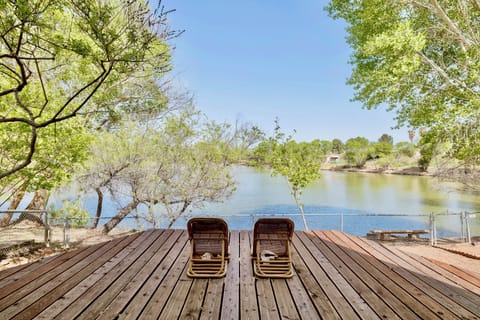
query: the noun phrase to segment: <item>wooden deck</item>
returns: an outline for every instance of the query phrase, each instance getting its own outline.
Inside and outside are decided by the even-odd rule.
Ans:
[[[310,232],[296,232],[293,241],[293,256],[295,275],[290,279],[256,279],[253,274],[250,256],[251,233],[246,231],[232,231],[230,238],[230,261],[226,277],[219,279],[189,279],[186,274],[189,246],[186,230],[154,230],[69,252],[37,262],[0,272],[0,319],[175,319],[394,319],[480,319],[480,276],[440,262],[405,253],[393,248],[387,248],[376,242],[334,231]]]

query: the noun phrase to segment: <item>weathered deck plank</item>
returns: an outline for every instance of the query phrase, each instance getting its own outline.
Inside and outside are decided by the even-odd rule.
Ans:
[[[240,241],[239,232],[230,232],[230,244],[229,248],[230,252],[229,264],[228,264],[226,277],[225,277],[221,311],[221,320],[234,320],[239,318],[240,310],[239,308],[240,302]]]
[[[309,238],[304,234],[297,233],[293,241],[296,251],[293,252],[293,263],[299,278],[301,279],[318,311],[322,318],[329,319],[337,319],[341,318],[350,319],[358,319],[358,316],[349,303],[349,301],[355,301],[359,295],[350,287],[346,281],[328,261]],[[345,290],[340,289],[345,287]]]
[[[249,231],[241,231],[240,234],[240,318],[243,319],[253,319],[251,320],[259,319],[256,288],[255,287],[255,279],[253,276],[253,267],[251,261],[251,244]]]
[[[340,250],[320,233],[315,233],[314,241],[331,263],[335,265],[340,274],[344,277],[353,288],[381,318],[396,319],[401,319],[384,298],[384,289],[380,283],[363,273],[359,274],[349,268],[350,265],[355,265],[354,261]],[[406,307],[403,305],[402,309]],[[363,278],[364,275],[366,279]]]
[[[180,278],[182,273],[186,271],[189,254],[189,246],[185,245],[182,250],[177,260],[164,278],[160,283],[155,292],[151,298],[148,302],[143,311],[139,316],[139,319],[157,319],[160,315],[177,282],[178,282]]]
[[[455,281],[456,276],[450,274],[445,270],[429,261],[428,259],[401,251],[396,253],[411,264],[415,266],[421,273],[423,278],[433,287],[440,291],[445,293],[457,303],[474,313],[480,315],[480,296],[467,290],[457,283]]]
[[[140,289],[150,276],[155,269],[163,260],[170,249],[181,234],[180,230],[175,232],[164,232],[163,237],[157,239],[156,242],[162,244],[150,259],[148,260],[149,257],[144,255],[144,260],[142,260],[138,261],[138,266],[142,268],[136,273],[133,274],[131,280],[127,282],[124,282],[125,286],[120,290],[118,295],[113,294],[113,298],[107,308],[99,308],[100,310],[104,310],[101,315],[96,319],[109,319],[116,318],[134,297],[139,289]],[[141,263],[146,260],[149,261],[144,264]],[[98,311],[94,310],[95,314]],[[152,247],[154,250],[156,247]]]
[[[448,308],[458,316],[464,315],[464,310],[468,310],[465,318],[472,318],[472,314],[480,314],[479,303],[472,303],[469,298],[472,298],[469,293],[453,283],[449,280],[441,276],[418,261],[421,257],[410,256],[402,251],[396,250],[391,249],[371,241],[368,246],[371,246],[386,256],[398,266],[397,273],[401,273],[405,276],[412,277],[416,284],[420,285],[422,281],[425,285],[425,290],[432,296],[436,298],[438,303]],[[421,280],[416,282],[415,278]]]
[[[259,311],[263,319],[273,320],[280,319],[279,311],[274,297],[274,290],[271,283],[270,279],[257,279],[256,284],[257,295]]]
[[[74,251],[18,268],[0,272],[0,319],[68,319],[72,318],[99,319],[371,319],[386,317],[393,319],[407,318],[444,319],[480,319],[480,280],[475,274],[450,265],[404,252],[361,237],[356,237],[335,231],[295,232],[292,244],[294,275],[291,279],[259,279],[254,276],[251,258],[251,231],[230,231],[230,256],[226,277],[217,279],[192,279],[185,276],[190,247],[186,230],[154,230]]]
[[[427,295],[436,302],[432,308],[436,309],[436,313],[446,318],[453,316],[466,318],[464,319],[472,318],[474,315],[451,299],[444,292],[437,290],[429,284],[433,281],[425,282],[425,277],[422,277],[414,272],[409,272],[404,268],[411,267],[404,260],[400,259],[390,251],[380,244],[375,242],[366,242],[361,238],[357,237],[353,238],[349,238],[356,243],[379,261],[385,265],[391,270],[399,275],[404,279],[421,290],[423,294]]]
[[[222,299],[221,299],[223,292],[223,288],[224,280],[219,278],[213,278],[208,280],[207,292],[205,296],[205,299],[202,305],[202,312],[200,316],[201,320],[215,319],[219,319],[221,314]]]
[[[99,304],[103,304],[105,300],[111,297],[111,290],[115,290],[115,286],[113,285],[122,274],[129,269],[132,264],[157,238],[161,234],[152,232],[148,232],[141,235],[146,235],[134,250],[116,265],[98,281],[96,282],[90,287],[77,299],[67,308],[59,314],[56,318],[61,319],[73,319],[76,317],[85,317],[84,312],[88,313]]]
[[[165,258],[157,267],[139,291],[133,298],[125,309],[119,315],[119,319],[136,319],[141,313],[143,309],[152,298],[157,289],[166,277],[169,271],[178,260],[183,261],[183,260],[178,259],[179,255],[184,254],[186,250],[187,233],[183,231],[175,242],[171,249],[165,257]]]
[[[353,241],[349,241],[348,237],[343,237],[343,234],[329,232],[325,234],[331,241],[336,243],[357,262],[359,266],[373,277],[383,284],[385,288],[391,292],[396,297],[401,300],[403,304],[408,304],[413,312],[423,319],[437,319],[439,314],[446,318],[448,310],[439,305],[415,286],[406,281],[390,269],[382,264],[372,256],[365,254],[366,252],[357,246]],[[417,301],[422,303],[415,303]]]
[[[282,279],[272,279],[272,285],[273,291],[275,295],[275,299],[279,310],[281,319],[300,319],[300,316],[296,308],[296,306],[286,283],[286,280]]]
[[[16,301],[12,304],[4,310],[1,306],[5,303],[3,299],[0,302],[0,307],[3,311],[0,314],[0,318],[11,319],[31,319],[51,304],[63,296],[63,294],[93,272],[107,260],[123,249],[134,237],[129,237],[116,241],[112,241],[102,246],[95,246],[82,252],[77,256],[73,256],[72,259],[63,264],[58,268],[53,269],[52,272],[45,274],[4,298]]]
[[[139,243],[144,241],[144,240],[149,234],[145,233],[135,239],[118,254],[109,261],[95,271],[62,297],[62,299],[57,300],[36,317],[38,319],[53,319],[61,312],[71,305],[90,288],[103,278],[106,273],[110,272],[115,266],[123,261],[130,253],[136,249]]]

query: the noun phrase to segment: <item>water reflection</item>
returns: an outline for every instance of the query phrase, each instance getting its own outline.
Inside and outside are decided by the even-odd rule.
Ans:
[[[411,218],[397,217],[382,218],[378,217],[352,217],[347,215],[344,219],[345,231],[364,235],[369,229],[407,229],[428,227],[428,216],[417,218],[412,216],[432,213],[471,211],[480,211],[480,200],[472,195],[452,191],[450,186],[428,177],[332,172],[323,172],[322,178],[310,185],[304,192],[302,199],[307,213],[345,213],[409,214]],[[207,205],[204,209],[193,209],[192,214],[219,214],[223,215],[264,214],[278,213],[293,214],[298,212],[284,177],[272,177],[269,171],[245,167],[234,167],[233,172],[238,184],[237,191],[233,197],[223,203]],[[339,217],[309,217],[310,228],[331,229],[339,229]],[[439,221],[440,233],[459,232],[459,217],[442,217]],[[241,219],[232,218],[235,229],[246,224],[251,227],[250,222],[237,222]],[[477,222],[472,228],[473,232],[480,235],[480,229]],[[302,228],[303,224],[298,220],[297,227]],[[177,227],[184,223],[180,221]]]
[[[439,183],[436,179],[425,177],[333,172],[322,172],[322,178],[310,185],[304,192],[302,199],[306,213],[317,215],[307,217],[310,229],[340,229],[341,223],[340,214],[343,214],[344,231],[357,235],[365,235],[370,229],[428,229],[429,213],[460,213],[461,211],[480,212],[480,200],[478,196],[453,191],[451,184]],[[278,176],[272,177],[269,171],[245,167],[233,167],[232,172],[238,184],[236,193],[224,203],[208,204],[202,208],[192,208],[190,215],[225,215],[231,229],[251,229],[254,223],[249,215],[288,214],[298,214],[298,210],[288,188],[285,178]],[[439,236],[460,236],[460,216],[438,216],[437,222]],[[104,205],[104,216],[111,217],[121,206],[124,199],[114,200],[106,197]],[[85,198],[85,207],[94,215],[96,208],[96,195]],[[472,234],[480,237],[480,214],[477,214],[472,223]],[[121,225],[130,228],[138,228],[134,219],[125,219]],[[173,225],[177,228],[186,228],[186,219],[181,218]],[[296,227],[301,230],[304,226],[299,217],[293,217]],[[376,214],[388,214],[388,217],[373,216]],[[358,214],[370,214],[370,216],[358,216]],[[166,219],[161,226],[165,227],[167,223]],[[329,216],[321,216],[317,214],[329,214]],[[147,209],[140,207],[139,212]],[[144,228],[151,227],[145,224]],[[61,206],[60,200],[57,206]]]

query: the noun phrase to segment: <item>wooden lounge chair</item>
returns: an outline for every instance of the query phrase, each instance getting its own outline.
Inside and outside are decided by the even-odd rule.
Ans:
[[[187,275],[191,277],[203,278],[216,277],[224,277],[226,270],[228,255],[228,227],[226,223],[223,219],[215,218],[193,218],[188,221],[188,230],[191,247],[191,252]]]
[[[292,238],[294,228],[294,224],[292,220],[284,218],[261,218],[254,225],[253,252],[252,256],[254,264],[254,272],[257,277],[288,278],[293,276],[292,265],[290,250],[290,242]]]

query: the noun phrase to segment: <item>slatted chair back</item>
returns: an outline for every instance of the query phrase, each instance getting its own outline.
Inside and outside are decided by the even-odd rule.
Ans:
[[[228,251],[228,227],[225,221],[219,218],[194,218],[188,221],[188,231],[190,240],[195,239],[194,243],[193,254],[200,256],[208,252],[214,255],[222,254],[222,245],[225,255]]]
[[[255,224],[254,229],[254,233],[253,256],[257,256],[257,242],[261,242],[261,246],[262,250],[268,250],[273,252],[279,256],[284,256],[288,254],[288,247],[293,235],[294,227],[293,221],[287,218],[260,218]]]
[[[228,243],[229,236],[228,227],[225,221],[219,218],[194,218],[189,220],[187,226],[191,247],[189,266],[187,274],[192,277],[221,277],[225,276],[228,257]]]
[[[284,278],[289,278],[293,276],[293,271],[290,250],[290,242],[292,238],[294,229],[294,223],[290,219],[284,218],[264,218],[259,220],[255,223],[254,230],[254,236],[252,252],[252,256],[255,275],[259,277]]]

